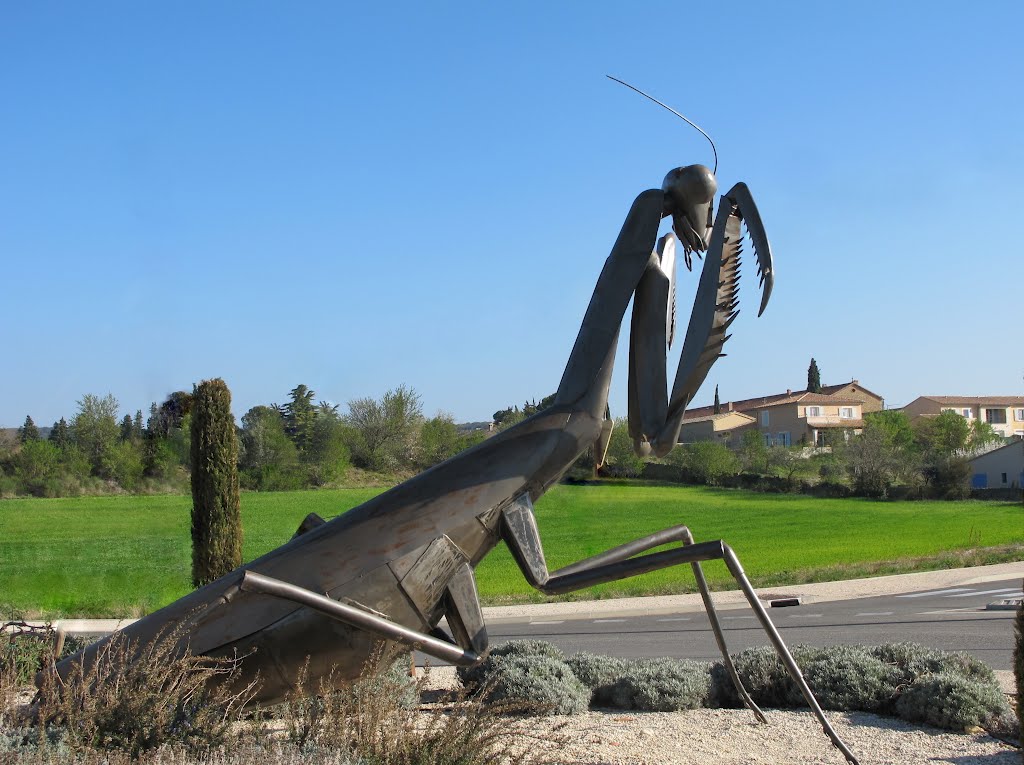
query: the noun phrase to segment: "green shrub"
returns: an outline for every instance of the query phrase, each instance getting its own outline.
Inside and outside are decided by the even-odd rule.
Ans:
[[[808,652],[798,660],[804,676],[822,707],[833,710],[878,712],[890,710],[897,696],[903,675],[898,668],[875,657],[867,649],[857,646],[835,646],[812,653]]]
[[[705,705],[710,692],[710,677],[708,664],[685,660],[664,658],[660,659],[643,659],[631,661],[620,676],[615,680],[610,693],[613,705],[619,708],[646,711],[673,711],[699,708]]]
[[[726,477],[736,475],[740,470],[740,463],[733,451],[723,444],[709,441],[698,441],[674,450],[665,458],[669,463],[678,465],[685,469],[696,482],[712,486],[720,485]]]
[[[732,656],[733,662],[740,680],[754,702],[761,706],[772,707],[789,707],[802,705],[804,700],[773,648],[768,645],[743,650]],[[733,708],[743,706],[739,696],[724,666],[717,662],[712,668],[711,676],[712,684],[710,699],[714,706]],[[793,649],[794,655],[800,650],[798,646]]]
[[[963,652],[945,652],[927,647],[911,642],[899,642],[878,645],[867,649],[872,655],[887,664],[895,666],[901,673],[901,683],[908,684],[928,675],[946,672],[958,675],[967,679],[987,684],[996,684],[995,675],[988,665]]]
[[[911,722],[924,722],[938,727],[956,730],[964,730],[976,726],[990,724],[1009,713],[1007,702],[997,686],[972,680],[948,671],[920,679],[904,690],[894,706],[899,716]]]
[[[566,662],[578,679],[591,690],[591,706],[609,706],[613,704],[611,693],[616,680],[625,672],[629,663],[623,659],[582,652],[569,657]]]
[[[0,632],[0,682],[8,686],[19,686],[31,684],[37,672],[53,659],[56,635],[50,628],[32,628],[20,622],[9,622],[3,625],[9,631],[5,634]]]
[[[512,657],[537,656],[546,657],[560,661],[565,661],[565,655],[558,647],[551,643],[546,641],[526,639],[509,641],[490,650],[484,660],[478,664],[471,667],[457,667],[457,674],[463,685],[480,687],[493,672],[494,660],[500,657]]]
[[[587,710],[591,694],[590,690],[583,685],[564,661],[547,656],[531,655],[489,657],[484,663],[490,662],[490,670],[482,687],[486,699],[490,702],[506,702],[526,704],[535,707],[536,712],[554,714],[578,714]]]

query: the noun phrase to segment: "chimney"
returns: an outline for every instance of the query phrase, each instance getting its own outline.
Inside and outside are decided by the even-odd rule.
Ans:
[[[788,396],[792,396],[792,391],[791,389],[787,389],[786,394]]]
[[[733,410],[733,404],[730,400],[727,405],[727,411],[732,412]]]

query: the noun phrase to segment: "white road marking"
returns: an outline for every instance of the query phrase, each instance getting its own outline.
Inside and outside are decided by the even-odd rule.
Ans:
[[[720,618],[724,620],[752,620],[756,618],[753,616],[725,616]]]
[[[546,621],[532,621],[528,623],[531,625],[555,625],[564,623],[564,620],[548,620]]]
[[[859,617],[864,616],[886,616],[895,614],[891,611],[887,611],[885,612],[862,612],[855,615]]]
[[[936,595],[942,595],[950,593],[956,593],[970,591],[972,589],[961,587],[935,591],[920,592],[916,593],[897,595],[898,598],[915,598]]]
[[[970,612],[975,612],[980,609],[968,607],[966,608],[961,608],[943,609],[924,612],[916,612],[915,615],[929,615],[946,614]]]
[[[951,598],[960,598],[978,595],[983,595],[1001,593],[1016,593],[1021,592],[1017,587],[997,589],[953,595],[947,596]]]
[[[656,620],[659,622],[672,622],[689,621],[691,617],[674,617],[672,618],[662,618]]]
[[[792,618],[820,618],[824,615],[820,613],[796,613],[788,615]]]
[[[626,622],[627,620],[623,618],[617,618],[613,619],[596,619],[592,622],[596,624],[599,623],[613,623]]]

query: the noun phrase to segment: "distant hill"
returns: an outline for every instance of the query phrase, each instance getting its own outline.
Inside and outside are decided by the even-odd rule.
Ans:
[[[19,439],[18,433],[19,427],[13,428],[0,428],[0,443],[16,442]],[[49,435],[52,430],[51,426],[41,427],[37,426],[42,439],[48,439]]]

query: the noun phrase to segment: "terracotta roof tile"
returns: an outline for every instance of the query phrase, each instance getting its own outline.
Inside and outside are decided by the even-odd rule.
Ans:
[[[881,397],[863,387],[857,379],[842,384],[822,386],[822,392],[818,394],[808,394],[807,390],[791,391],[729,402],[725,402],[721,405],[722,413],[727,413],[731,403],[733,412],[743,412],[768,406],[800,400],[801,396],[809,395],[823,397],[819,400],[806,399],[811,403],[832,403],[853,404],[864,403],[861,399],[837,398],[832,394],[850,385],[855,385],[863,392],[868,395],[881,400]],[[691,422],[695,418],[713,414],[713,406],[705,406],[686,410],[686,419]]]
[[[751,422],[756,422],[755,418],[742,412],[735,411],[729,412],[724,411],[719,414],[712,414],[695,417],[684,416],[683,425],[717,420],[730,416],[738,416]]]
[[[965,405],[1017,406],[1024,405],[1024,397],[1020,396],[922,396],[919,398],[930,400],[942,405],[946,405],[967,404]]]

